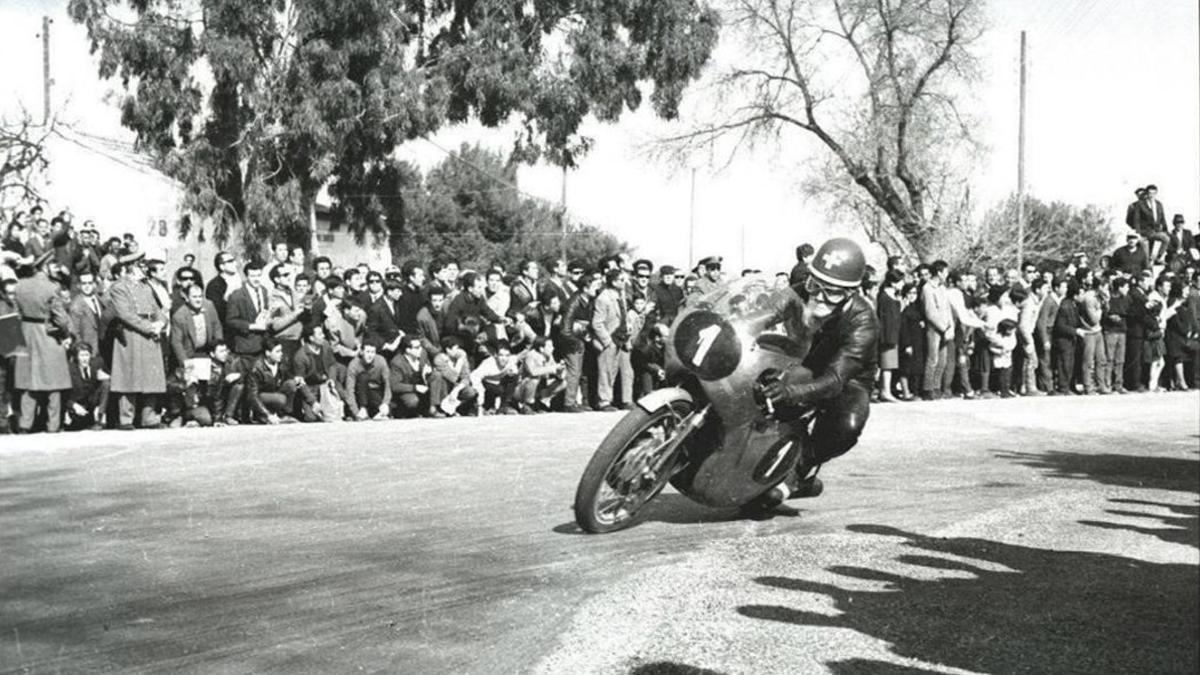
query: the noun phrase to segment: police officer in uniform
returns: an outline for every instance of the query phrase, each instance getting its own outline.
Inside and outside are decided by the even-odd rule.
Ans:
[[[65,341],[69,338],[71,330],[70,318],[59,293],[60,287],[47,276],[44,266],[53,255],[53,248],[38,257],[31,266],[22,268],[12,299],[20,315],[22,331],[26,350],[18,353],[14,361],[14,388],[22,392],[18,428],[23,434],[31,431],[39,403],[44,406],[47,415],[46,430],[53,433],[61,429],[61,392],[72,388]]]
[[[778,409],[812,405],[817,410],[811,431],[811,439],[790,478],[748,505],[748,511],[769,511],[787,498],[818,495],[823,488],[815,472],[824,463],[849,451],[856,443],[869,415],[870,394],[878,369],[877,345],[879,330],[876,314],[859,290],[867,267],[863,251],[854,241],[843,238],[834,238],[824,243],[817,251],[810,265],[810,274],[803,286],[790,287],[777,308],[776,318],[802,324],[788,329],[804,334],[801,342],[809,342],[809,347],[800,367],[787,370],[764,386],[763,393]]]
[[[109,290],[109,299],[114,315],[110,328],[117,332],[114,337],[110,391],[118,396],[119,427],[126,430],[133,429],[137,407],[141,407],[141,423],[144,428],[161,428],[161,420],[156,410],[158,397],[166,391],[163,342],[167,321],[165,312],[158,302],[153,290],[145,281],[145,273],[141,265],[142,253],[124,256],[115,267],[119,269],[119,279]]]

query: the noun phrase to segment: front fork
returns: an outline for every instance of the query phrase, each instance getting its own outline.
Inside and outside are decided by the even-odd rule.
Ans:
[[[711,404],[707,404],[698,411],[693,411],[679,421],[674,432],[662,452],[656,453],[658,457],[650,469],[656,476],[666,467],[678,457],[679,451],[687,437],[703,425],[711,408]],[[672,476],[682,468],[681,464],[672,472]]]

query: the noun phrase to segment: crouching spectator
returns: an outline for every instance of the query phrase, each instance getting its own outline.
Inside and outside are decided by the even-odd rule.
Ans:
[[[109,377],[102,358],[94,354],[91,345],[82,341],[75,344],[73,361],[69,365],[71,382],[66,408],[66,430],[73,431],[87,429],[102,429],[104,424],[109,391]]]
[[[475,406],[478,396],[477,390],[473,387],[470,379],[471,371],[469,359],[460,339],[452,335],[441,338],[441,352],[433,357],[433,374],[430,382],[439,382],[442,389],[446,391],[445,395],[440,397],[431,395],[430,403],[434,417],[445,417],[465,412]]]
[[[530,414],[540,410],[547,411],[551,409],[556,398],[566,390],[566,384],[564,378],[565,364],[557,363],[553,357],[554,345],[548,338],[539,336],[534,338],[530,348],[525,354],[522,365],[522,377],[517,388],[518,410],[521,414]]]
[[[310,324],[302,330],[302,345],[294,357],[292,372],[297,381],[297,393],[314,412],[314,417],[326,422],[340,421],[344,415],[344,402],[347,398],[343,387],[346,369],[339,363],[326,339],[325,327],[321,324]]]
[[[510,345],[505,341],[501,340],[496,342],[490,353],[471,373],[470,378],[472,385],[483,397],[481,412],[507,414],[516,414],[513,404],[519,377],[519,365],[517,360],[512,357]]]
[[[218,342],[209,347],[210,367],[207,373],[194,373],[187,377],[187,386],[184,392],[184,405],[185,415],[189,422],[201,426],[238,426],[237,414],[246,384],[239,366],[231,357],[231,353],[225,342]]]
[[[296,387],[295,378],[289,374],[283,363],[284,350],[281,343],[268,339],[264,343],[264,354],[254,363],[246,379],[246,402],[250,412],[251,420],[258,423],[277,424],[283,421],[294,421],[292,414],[294,410]]]
[[[211,409],[197,411],[197,387],[205,385],[209,382],[207,373],[195,373],[198,361],[210,359],[213,346],[223,342],[223,329],[214,304],[205,298],[203,290],[199,285],[188,286],[183,293],[183,303],[172,313],[169,345],[176,371],[171,381],[182,383],[181,396],[170,406],[177,414],[182,407],[182,419],[189,426],[209,426],[214,422]]]
[[[658,323],[652,325],[635,341],[631,355],[637,388],[636,397],[644,396],[662,386],[665,381],[665,341],[670,329],[665,324]]]
[[[401,337],[400,349],[390,362],[390,380],[396,417],[433,416],[436,408],[446,393],[446,388],[443,380],[433,376],[433,370],[425,353],[422,337],[414,335]]]
[[[347,395],[346,404],[352,417],[357,420],[375,419],[380,420],[389,418],[392,395],[388,363],[378,353],[378,342],[374,340],[366,340],[363,344],[357,357],[352,360],[346,370],[345,389]]]

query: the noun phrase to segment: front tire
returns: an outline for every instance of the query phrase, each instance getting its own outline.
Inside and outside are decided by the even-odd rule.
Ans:
[[[678,467],[678,459],[669,462],[658,470],[654,470],[683,419],[692,412],[692,403],[679,399],[651,413],[637,406],[622,418],[600,444],[586,468],[577,488],[574,504],[576,522],[587,533],[606,533],[626,528],[635,523],[642,510],[665,486]],[[683,450],[676,445],[677,453]]]

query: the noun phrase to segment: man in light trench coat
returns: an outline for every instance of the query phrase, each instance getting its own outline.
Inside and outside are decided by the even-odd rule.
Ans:
[[[123,257],[117,265],[118,279],[109,290],[109,300],[114,316],[110,329],[116,331],[114,335],[110,390],[118,399],[119,428],[126,430],[134,428],[136,414],[139,408],[142,428],[157,428],[162,426],[157,409],[158,396],[166,392],[166,383],[163,353],[167,316],[156,300],[154,292],[145,282],[145,272],[141,263],[143,254],[139,253]]]

